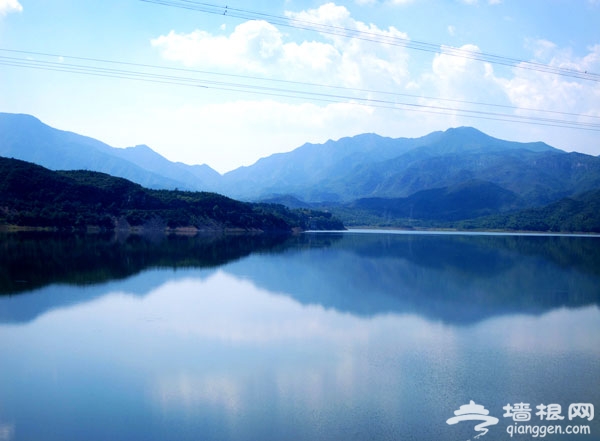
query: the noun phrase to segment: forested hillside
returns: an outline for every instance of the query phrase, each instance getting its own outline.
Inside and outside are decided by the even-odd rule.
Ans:
[[[60,229],[85,229],[92,227],[106,230],[135,228],[157,230],[184,228],[199,230],[290,231],[294,229],[343,229],[343,225],[329,213],[307,210],[290,210],[281,205],[248,203],[238,201],[215,193],[160,190],[150,190],[124,179],[97,172],[85,171],[52,171],[36,165],[15,159],[0,158],[0,224],[28,227],[48,227]]]

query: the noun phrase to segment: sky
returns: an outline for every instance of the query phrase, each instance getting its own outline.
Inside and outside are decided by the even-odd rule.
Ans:
[[[417,137],[452,127],[473,126],[493,136],[514,141],[543,141],[562,150],[600,155],[600,0],[360,0],[331,2],[308,0],[206,1],[168,0],[166,5],[146,0],[0,0],[0,112],[31,114],[53,127],[96,138],[116,148],[145,144],[171,161],[208,165],[221,173],[252,164],[267,155],[290,151],[307,142],[320,143],[362,133],[374,133],[390,137]]]

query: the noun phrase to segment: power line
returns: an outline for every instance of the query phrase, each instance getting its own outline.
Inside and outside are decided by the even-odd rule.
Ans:
[[[553,114],[586,118],[600,119],[600,116],[596,115],[584,114],[544,109],[540,109],[474,101],[462,100],[439,97],[428,96],[361,88],[353,88],[335,85],[331,85],[302,81],[297,81],[263,77],[185,68],[179,68],[111,60],[87,57],[79,57],[48,53],[18,50],[0,48],[0,52],[16,53],[31,56],[36,56],[68,59],[89,62],[105,63],[111,65],[132,66],[138,68],[145,68],[187,73],[212,75],[216,76],[240,79],[261,81],[299,86],[304,86],[373,94],[421,99],[499,108]],[[44,63],[44,61],[35,61],[28,57],[26,61]],[[63,66],[65,65],[62,61],[59,65]]]
[[[490,53],[471,51],[464,49],[389,35],[379,32],[365,31],[303,20],[295,18],[275,15],[261,12],[190,0],[138,0],[143,2],[197,11],[210,14],[221,15],[249,20],[263,20],[276,25],[317,32],[330,35],[340,36],[388,45],[404,47],[415,50],[436,53],[442,52],[446,55],[539,72],[547,73],[589,81],[600,82],[600,74],[524,60]]]
[[[428,96],[361,88],[352,88],[343,86],[322,84],[311,82],[287,80],[247,75],[235,74],[194,69],[170,67],[110,60],[88,57],[69,56],[57,54],[0,48],[0,52],[5,52],[19,54],[23,54],[29,56],[38,56],[54,58],[62,58],[87,62],[91,62],[104,63],[112,65],[132,66],[138,68],[160,69],[160,70],[198,74],[203,74],[240,79],[261,81],[299,86],[304,86],[357,92],[362,93],[402,97],[416,99],[422,99],[497,108],[545,113],[569,116],[600,119],[600,116],[552,110],[540,109],[474,101],[462,100],[439,97]]]
[[[394,100],[383,97],[395,95],[417,99],[423,97],[369,90],[370,95],[382,94],[382,98],[366,98],[360,95],[366,89],[354,89],[294,81],[274,80],[264,78],[178,68],[174,68],[82,57],[71,57],[62,55],[1,49],[0,52],[17,53],[27,56],[23,58],[11,56],[0,56],[0,65],[33,69],[99,76],[103,77],[159,83],[243,93],[308,100],[316,102],[347,103],[371,107],[446,115],[455,115],[464,117],[594,131],[600,131],[600,124],[591,121],[600,117],[591,115],[579,115],[562,112],[535,110],[542,113],[558,114],[586,119],[589,121],[577,121],[546,116],[528,116],[464,108],[459,108]],[[447,99],[447,102],[476,105],[515,108],[507,106]],[[31,56],[41,57],[47,59],[36,59]]]

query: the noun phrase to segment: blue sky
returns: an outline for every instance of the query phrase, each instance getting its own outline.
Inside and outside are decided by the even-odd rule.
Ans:
[[[543,141],[568,151],[600,155],[600,131],[586,130],[506,121],[518,116],[600,125],[600,83],[598,77],[576,78],[520,68],[516,62],[511,67],[448,54],[454,47],[473,54],[493,54],[551,67],[600,74],[600,0],[365,0],[326,2],[308,0],[203,2],[228,7],[230,14],[219,15],[136,0],[0,0],[0,58],[0,111],[31,114],[54,127],[94,137],[118,148],[144,143],[171,160],[194,164],[205,163],[222,172],[253,163],[261,157],[291,150],[307,142],[318,142],[368,132],[394,137],[414,137],[455,126],[474,126],[493,136],[518,141]],[[258,13],[293,19],[356,31],[362,36],[382,33],[397,44],[391,45],[289,27],[256,19]],[[403,46],[406,41],[429,43],[427,52]],[[144,73],[152,82],[128,79],[132,71]],[[23,67],[23,63],[47,63],[53,70]],[[72,72],[83,67],[96,69],[100,76]],[[460,109],[487,113],[469,114],[490,119],[467,117]],[[156,75],[170,75],[169,85]],[[247,18],[231,16],[243,10]],[[117,75],[106,69],[126,71]]]

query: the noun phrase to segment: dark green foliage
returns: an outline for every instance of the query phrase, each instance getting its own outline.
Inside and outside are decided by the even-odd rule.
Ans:
[[[511,207],[518,201],[518,197],[513,193],[489,182],[469,181],[450,188],[443,188],[420,191],[406,198],[366,198],[355,201],[350,207],[370,212],[380,217],[386,217],[427,220],[448,221],[473,218],[497,212]]]
[[[286,220],[288,223],[296,225],[303,230],[344,230],[345,228],[341,220],[334,216],[329,211],[322,211],[305,208],[295,209],[291,210],[280,204],[254,204],[257,210],[266,210],[266,212],[273,212],[279,217]]]
[[[515,200],[512,193],[486,185],[479,189],[474,188],[470,185],[455,193],[447,189],[421,192],[408,198],[391,199],[375,198],[360,200],[350,204],[329,206],[328,208],[348,226],[390,227],[407,229],[416,228],[427,228],[473,230],[532,231],[540,232],[600,233],[600,190],[591,191],[558,201],[540,208],[507,211],[503,214],[485,215],[486,211],[493,212],[502,205],[505,211]]]
[[[342,224],[327,213],[305,210],[292,211],[281,205],[244,203],[215,193],[159,190],[150,190],[124,179],[89,171],[66,171],[54,172],[33,164],[13,159],[0,158],[0,223],[22,226],[47,227],[62,229],[83,229],[94,227],[106,230],[121,227],[142,227],[146,229],[159,229],[185,227],[192,227],[204,230],[239,229],[249,231],[290,231],[295,228],[306,229],[343,228]]]
[[[600,233],[600,190],[587,192],[570,198],[564,198],[556,202],[541,208],[525,210],[505,215],[496,215],[458,223],[458,227],[466,229],[491,229],[560,232],[573,232]]]

